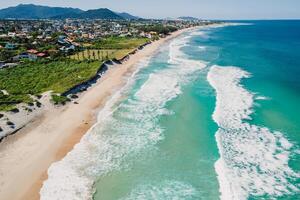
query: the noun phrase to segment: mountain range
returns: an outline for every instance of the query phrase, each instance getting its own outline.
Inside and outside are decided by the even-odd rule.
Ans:
[[[106,8],[102,8],[98,9],[84,11],[80,9],[76,8],[69,8],[55,7],[43,6],[31,4],[20,4],[20,5],[3,9],[0,10],[0,19],[64,19],[68,18],[79,19],[114,19],[112,20],[127,19],[129,20],[134,19],[138,19],[140,18],[124,12],[120,13],[114,12]]]

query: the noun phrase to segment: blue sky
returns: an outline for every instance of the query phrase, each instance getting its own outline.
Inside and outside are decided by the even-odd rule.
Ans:
[[[106,7],[115,11],[125,11],[138,16],[150,18],[163,18],[167,17],[190,16],[198,17],[208,19],[286,19],[291,18],[296,19],[300,19],[300,0],[0,0],[0,8],[4,8],[10,6],[14,6],[21,3],[30,3],[42,5],[72,7],[80,8],[85,10]]]

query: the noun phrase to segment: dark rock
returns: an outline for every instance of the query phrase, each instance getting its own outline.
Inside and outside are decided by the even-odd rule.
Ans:
[[[32,102],[28,103],[28,106],[34,106],[34,104],[35,103]]]
[[[36,101],[36,106],[40,108],[42,104],[38,101]]]
[[[26,106],[24,110],[29,111],[27,112],[32,112],[32,109],[27,107]]]
[[[18,113],[19,111],[19,109],[17,108],[13,108],[15,109],[9,110],[14,113]]]
[[[73,99],[77,99],[79,97],[75,94],[72,94],[71,97]]]
[[[9,121],[8,120],[6,124],[10,126],[14,126],[15,124],[13,122]]]

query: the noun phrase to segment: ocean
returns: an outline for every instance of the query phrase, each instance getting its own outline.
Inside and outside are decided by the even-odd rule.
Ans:
[[[128,83],[112,97],[98,115],[98,122],[93,127],[63,160],[53,164],[48,171],[49,178],[45,181],[40,193],[42,200],[68,199],[123,200],[183,199],[190,200],[198,199],[209,200],[219,199],[224,200],[243,200],[270,199],[291,200],[300,199],[300,105],[300,21],[241,21],[230,25],[195,29],[186,33],[162,46],[156,54],[140,62],[135,73],[128,79]]]

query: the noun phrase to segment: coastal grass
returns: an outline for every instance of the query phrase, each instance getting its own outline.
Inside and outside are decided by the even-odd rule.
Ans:
[[[86,50],[79,52],[76,53],[70,56],[71,59],[81,61],[88,60],[92,60],[97,61],[95,60],[103,61],[113,59],[121,59],[127,55],[132,51],[135,49],[132,49],[92,49],[86,49]]]
[[[0,111],[6,111],[14,108],[17,104],[31,102],[32,100],[30,95],[38,95],[47,91],[53,91],[54,93],[61,94],[76,85],[84,82],[94,76],[99,69],[102,63],[98,61],[91,61],[85,62],[68,59],[48,62],[32,62],[24,63],[16,67],[4,69],[0,70],[0,88],[7,91],[8,95],[0,94]]]
[[[140,46],[150,41],[148,38],[132,37],[124,37],[112,36],[94,41],[88,45],[84,51],[78,52],[63,59],[51,60],[42,60],[35,62],[31,62],[27,61],[16,67],[4,69],[0,70],[0,90],[5,90],[9,94],[0,93],[0,111],[7,111],[15,109],[17,104],[22,103],[29,103],[33,102],[31,95],[37,96],[47,91],[51,91],[56,95],[52,95],[52,102],[56,104],[63,104],[67,101],[66,97],[60,95],[75,86],[88,80],[96,74],[103,62],[112,59],[121,59]]]
[[[94,41],[90,47],[94,49],[114,49],[112,50],[121,49],[134,49],[150,41],[150,39],[142,37],[122,37],[113,36],[109,37],[101,39]]]
[[[21,103],[32,103],[33,101],[33,99],[28,95],[17,94],[13,95],[7,95],[1,92],[0,93],[0,111],[10,111],[16,108],[15,105]]]
[[[71,59],[76,60],[82,61],[85,60],[96,60],[103,61],[113,59],[121,59],[127,55],[135,49],[146,43],[150,41],[150,39],[141,37],[124,37],[113,36],[109,37],[100,39],[88,44],[83,44],[86,48],[84,51],[78,52],[70,56]]]
[[[59,95],[54,94],[50,96],[53,98],[51,98],[52,102],[56,105],[65,105],[66,101],[67,102],[71,100],[67,97]]]

